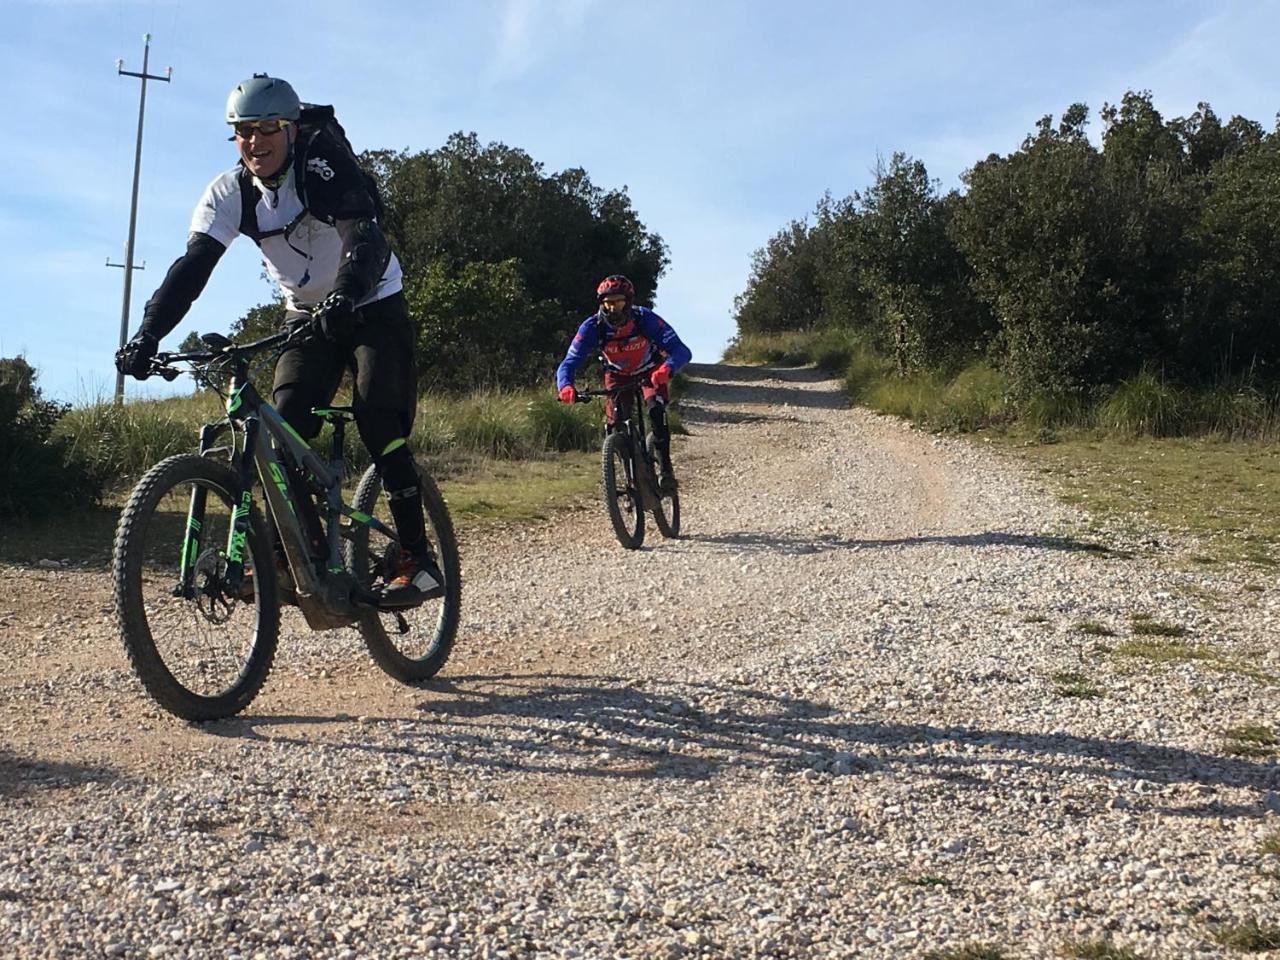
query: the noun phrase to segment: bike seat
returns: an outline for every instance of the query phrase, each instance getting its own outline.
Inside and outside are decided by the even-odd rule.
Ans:
[[[330,407],[313,408],[311,412],[315,415],[329,422],[341,420],[353,420],[355,415],[352,406],[328,406]]]

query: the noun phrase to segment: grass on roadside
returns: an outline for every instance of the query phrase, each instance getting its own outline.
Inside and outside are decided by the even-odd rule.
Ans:
[[[1214,929],[1212,936],[1216,942],[1227,947],[1248,952],[1259,952],[1280,949],[1280,926],[1261,924],[1253,920],[1240,924],[1224,925]]]
[[[1134,635],[1168,637],[1179,637],[1186,636],[1188,632],[1185,628],[1179,625],[1166,623],[1152,619],[1148,616],[1135,616],[1131,623],[1131,629]]]
[[[1280,561],[1280,449],[1273,444],[1205,438],[1108,438],[1089,431],[1062,432],[1054,443],[1021,442],[1016,436],[998,437],[1004,447],[1035,464],[1058,487],[1062,498],[1085,509],[1105,522],[1124,524],[1139,520],[1145,524],[1202,537],[1205,545],[1194,561],[1201,564],[1242,561],[1268,569]]]
[[[1103,624],[1092,621],[1088,621],[1075,624],[1075,629],[1087,635],[1105,637],[1116,636],[1115,631]]]
[[[1062,671],[1054,674],[1052,678],[1055,685],[1055,691],[1059,696],[1083,699],[1092,699],[1104,696],[1103,691],[1086,676],[1077,672]]]
[[[1275,734],[1271,728],[1254,724],[1231,727],[1222,731],[1223,743],[1223,753],[1232,756],[1262,759],[1274,756],[1277,751],[1278,742]]]
[[[1117,946],[1108,939],[1094,939],[1092,940],[1080,941],[1067,945],[1062,952],[1062,956],[1078,960],[1141,960],[1140,956],[1130,949]]]
[[[976,942],[953,948],[930,951],[924,955],[924,960],[1004,960],[1006,955],[1003,950],[992,944],[983,942]]]
[[[1280,683],[1280,678],[1259,669],[1248,662],[1228,656],[1212,647],[1202,644],[1194,644],[1172,639],[1155,639],[1138,638],[1116,644],[1110,651],[1114,655],[1130,659],[1169,664],[1197,661],[1214,670],[1251,678],[1269,685]]]

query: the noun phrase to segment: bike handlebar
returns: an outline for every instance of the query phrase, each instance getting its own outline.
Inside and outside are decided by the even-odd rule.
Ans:
[[[314,335],[308,327],[303,326],[291,331],[282,331],[248,343],[240,344],[229,341],[210,350],[186,353],[170,352],[158,352],[152,359],[147,376],[159,376],[168,381],[173,381],[183,372],[173,368],[170,364],[179,363],[206,364],[223,358],[239,359],[282,344],[297,345],[311,339]],[[211,338],[224,338],[214,333]]]
[[[637,382],[615,387],[596,390],[575,390],[575,403],[585,403],[597,398],[613,398],[639,388],[641,382]]]

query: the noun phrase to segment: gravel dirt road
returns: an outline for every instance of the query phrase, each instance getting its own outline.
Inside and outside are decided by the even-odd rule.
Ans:
[[[275,670],[244,717],[190,726],[154,709],[129,671],[114,624],[106,566],[0,566],[0,955],[66,957],[915,957],[986,943],[1007,957],[1041,958],[1105,939],[1145,958],[1234,956],[1217,938],[1248,923],[1280,925],[1280,828],[1280,768],[1266,745],[1223,733],[1255,725],[1273,733],[1280,699],[1275,579],[1251,569],[1196,569],[1187,545],[1158,531],[1107,534],[1056,501],[1033,472],[973,441],[936,437],[847,405],[836,383],[813,371],[694,365],[676,452],[684,502],[684,538],[622,551],[597,500],[532,527],[462,531],[465,615],[454,656],[436,681],[415,690],[379,674],[353,632],[309,633],[287,616]]]

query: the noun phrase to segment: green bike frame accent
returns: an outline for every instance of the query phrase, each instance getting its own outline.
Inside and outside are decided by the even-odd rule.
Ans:
[[[272,478],[276,486],[288,504],[289,507],[296,519],[297,513],[285,474],[279,463],[275,462],[271,462],[268,466]]]
[[[243,563],[245,552],[251,504],[251,490],[245,490],[242,495],[241,502],[233,509],[227,549],[228,560],[237,563]]]

